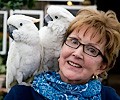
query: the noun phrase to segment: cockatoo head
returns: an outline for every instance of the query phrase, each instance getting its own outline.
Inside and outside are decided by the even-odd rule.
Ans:
[[[37,19],[29,16],[23,15],[11,15],[8,19],[7,21],[8,29],[9,34],[12,39],[14,39],[12,35],[13,31],[16,30],[17,30],[25,24],[30,23],[35,23],[40,21],[40,19]]]
[[[62,7],[58,6],[52,6],[54,5],[50,6],[49,6],[47,10],[47,13],[45,17],[45,20],[48,24],[49,21],[53,21],[57,19],[59,20],[62,16],[63,17],[70,22],[74,19],[74,16],[66,9]]]

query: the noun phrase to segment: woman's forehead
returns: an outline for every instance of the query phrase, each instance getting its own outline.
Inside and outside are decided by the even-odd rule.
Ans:
[[[101,35],[100,31],[101,33],[101,30],[100,29],[89,25],[84,24],[79,27],[75,28],[73,33],[76,33],[78,36],[82,36],[83,38],[86,37],[90,39],[91,40],[93,40],[97,42],[95,43],[100,43],[101,45],[101,43],[106,41],[106,40],[105,36]]]

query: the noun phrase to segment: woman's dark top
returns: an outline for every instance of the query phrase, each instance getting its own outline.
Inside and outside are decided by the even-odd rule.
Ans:
[[[10,91],[5,97],[4,100],[48,100],[48,99],[39,94],[35,91],[34,90],[33,88],[29,86],[17,85],[13,87]],[[106,86],[102,86],[101,96],[101,100],[120,100],[120,97],[113,88]]]

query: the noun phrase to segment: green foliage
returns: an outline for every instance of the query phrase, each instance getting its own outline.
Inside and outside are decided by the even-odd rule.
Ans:
[[[3,59],[0,55],[0,74],[5,74],[6,72],[6,68],[4,67],[6,67],[4,63],[3,65]]]
[[[3,96],[0,96],[0,100],[3,100]]]
[[[20,9],[25,6],[29,7],[27,8],[32,8],[34,6],[35,0],[0,0],[0,9],[14,9],[12,10],[16,9]]]

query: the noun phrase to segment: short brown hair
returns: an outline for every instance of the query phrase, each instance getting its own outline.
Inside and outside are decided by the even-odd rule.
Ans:
[[[71,33],[75,28],[79,28],[80,30],[80,27],[86,24],[90,26],[88,28],[94,27],[95,29],[94,35],[96,34],[100,34],[101,37],[100,38],[98,41],[99,42],[101,42],[105,40],[106,41],[105,45],[104,54],[106,55],[104,55],[107,60],[106,64],[107,64],[105,71],[109,71],[114,65],[116,61],[116,59],[118,56],[120,48],[120,24],[117,18],[115,13],[114,12],[110,10],[105,13],[105,12],[92,9],[84,9],[80,10],[75,18],[70,25],[65,35],[65,37],[64,42],[66,39]],[[102,76],[103,72],[101,75]]]

